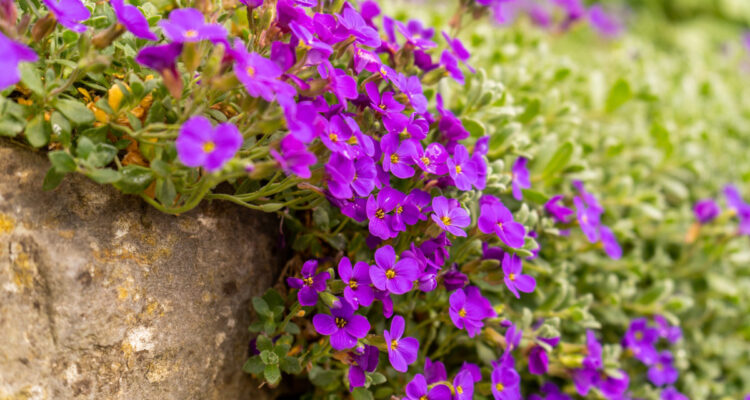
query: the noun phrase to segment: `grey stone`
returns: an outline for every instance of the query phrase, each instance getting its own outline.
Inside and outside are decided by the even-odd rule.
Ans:
[[[71,175],[54,191],[45,192],[40,187],[49,164],[44,156],[0,140],[0,399],[261,399],[269,397],[241,369],[248,353],[251,296],[259,295],[273,285],[280,261],[276,244],[277,219],[221,202],[210,203],[181,216],[163,215],[136,197],[122,195],[111,187],[98,185],[81,176]]]

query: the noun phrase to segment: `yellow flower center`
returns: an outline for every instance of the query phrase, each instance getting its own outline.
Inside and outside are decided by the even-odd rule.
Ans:
[[[424,156],[420,158],[422,159],[421,160],[425,166],[431,165],[430,164],[430,159],[428,157]]]
[[[497,225],[501,230],[503,226],[503,223],[502,222],[498,222]]]
[[[429,400],[427,396],[428,395],[425,395],[421,396],[419,400]]]
[[[510,273],[508,276],[511,281],[515,281],[516,277],[517,276],[513,273]]]
[[[390,156],[391,163],[396,164],[399,162],[399,156],[395,153]]]
[[[444,217],[441,217],[441,221],[442,221],[444,225],[448,226],[451,225],[451,221],[450,217],[446,216],[442,216]]]
[[[395,278],[396,274],[395,270],[394,270],[391,268],[386,271],[386,276],[388,279],[392,279]]]
[[[396,350],[398,347],[398,341],[394,339],[394,340],[391,341],[391,348],[392,350]]]
[[[640,341],[641,340],[643,339],[643,333],[639,331],[635,333],[635,338]]]
[[[384,77],[387,76],[387,72],[382,66],[379,70],[380,74],[384,76]]]
[[[461,174],[462,172],[462,167],[460,165],[456,165],[455,169],[456,173],[457,174]]]
[[[304,284],[308,286],[312,286],[314,282],[312,277],[308,277],[303,279]]]
[[[347,325],[347,321],[344,319],[339,317],[335,317],[335,322],[338,328],[343,328]]]
[[[664,368],[663,364],[659,363],[657,363],[656,366],[657,369],[661,371],[661,370],[665,369]]]
[[[385,217],[385,213],[383,209],[378,209],[375,214],[375,216],[379,219],[383,219]]]
[[[358,144],[358,140],[356,136],[352,135],[347,141],[347,143],[351,145],[355,145]]]
[[[459,311],[458,315],[462,318],[466,317],[467,313],[468,312],[464,309],[466,308],[461,308]]]
[[[406,128],[403,128],[405,129],[401,132],[401,136],[408,139],[409,138],[411,138],[411,134],[408,132]]]
[[[401,206],[399,206],[396,211],[397,211],[397,214],[401,214],[403,211],[403,207]]]
[[[459,394],[463,394],[463,388],[460,386],[456,386],[456,392]]]
[[[254,77],[256,72],[254,68],[252,66],[248,66],[246,69],[247,74],[251,77]]]
[[[210,153],[214,150],[216,146],[214,142],[212,141],[208,141],[203,144],[203,149],[204,153]]]
[[[333,132],[332,132],[330,133],[329,134],[329,139],[333,142],[335,143],[338,142],[339,139],[337,134]]]
[[[196,30],[194,30],[190,29],[192,30],[187,30],[184,35],[185,35],[186,38],[193,38],[197,37],[198,33]]]
[[[497,383],[495,387],[498,392],[502,392],[504,389],[504,385],[501,383]]]
[[[588,219],[586,215],[582,215],[581,219],[582,223],[587,223],[588,221]]]
[[[380,104],[379,107],[380,109],[384,110],[386,109],[386,105],[384,104]]]
[[[351,279],[348,284],[348,286],[352,289],[356,289],[358,288],[358,284],[356,280]]]

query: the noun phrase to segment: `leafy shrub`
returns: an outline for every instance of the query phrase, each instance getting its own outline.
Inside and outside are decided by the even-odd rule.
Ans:
[[[445,6],[400,8],[392,20],[372,2],[290,0],[227,2],[196,1],[191,9],[161,2],[132,5],[45,0],[45,7],[32,0],[16,4],[0,0],[0,47],[4,51],[0,133],[47,150],[52,166],[42,186],[52,190],[67,173],[76,172],[140,198],[162,211],[180,215],[207,199],[230,201],[252,209],[279,214],[286,242],[297,253],[284,270],[287,284],[252,300],[257,318],[249,329],[257,334],[244,370],[273,386],[295,374],[304,374],[315,388],[309,398],[385,398],[406,394],[407,398],[568,398],[575,393],[592,398],[713,398],[736,398],[750,390],[750,318],[748,314],[750,208],[730,183],[750,181],[747,97],[743,94],[742,56],[734,47],[719,54],[713,39],[695,34],[694,28],[665,25],[654,31],[637,23],[654,17],[634,15],[630,34],[604,8],[557,1],[542,9],[529,2],[460,1],[455,12]],[[450,32],[442,35],[412,19],[418,17]],[[723,211],[715,201],[723,191],[727,200]],[[460,33],[473,52],[471,57],[456,36]],[[487,14],[504,26],[479,21]],[[597,38],[583,21],[608,40]]]

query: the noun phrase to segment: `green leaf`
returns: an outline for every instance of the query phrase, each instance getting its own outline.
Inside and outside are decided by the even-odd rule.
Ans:
[[[261,350],[260,356],[262,360],[266,365],[273,364],[278,364],[279,362],[279,358],[277,354],[272,351],[267,350],[263,350],[262,352]]]
[[[610,90],[606,100],[606,104],[605,108],[608,113],[610,113],[616,110],[632,98],[633,94],[630,86],[628,82],[621,77],[612,87]]]
[[[372,393],[368,390],[363,387],[357,387],[352,391],[351,395],[354,400],[373,400],[374,398]]]
[[[551,177],[557,172],[562,170],[567,165],[571,158],[575,148],[571,142],[567,141],[558,147],[558,148],[542,171],[542,176],[545,180]]]
[[[156,188],[155,194],[158,200],[163,204],[168,206],[173,204],[177,194],[175,186],[171,179],[157,179]]]
[[[668,297],[672,292],[674,286],[672,280],[666,280],[657,283],[639,296],[636,302],[643,305],[649,305],[654,304]]]
[[[260,356],[256,355],[247,360],[243,367],[243,371],[253,374],[258,374],[264,371],[265,365],[261,360]]]
[[[479,138],[485,135],[486,129],[482,122],[478,121],[474,119],[466,118],[461,119],[463,127],[472,135],[470,137]]]
[[[316,386],[325,387],[333,383],[336,378],[337,373],[335,371],[323,369],[315,364],[310,371],[309,374],[310,381]]]
[[[535,117],[539,114],[541,107],[540,99],[534,98],[527,105],[523,113],[517,117],[518,121],[525,124],[531,121]]]
[[[121,176],[119,172],[112,169],[96,169],[86,174],[89,178],[100,184],[106,184],[113,183],[119,180]]]
[[[373,385],[378,385],[386,382],[386,377],[382,374],[378,372],[374,372],[376,373],[371,374],[372,382]]]
[[[19,121],[9,114],[4,115],[0,116],[0,136],[4,136],[13,137],[17,135],[22,132],[25,126],[23,122]]]
[[[284,372],[291,374],[298,374],[301,372],[302,368],[300,364],[299,359],[292,357],[287,356],[287,357],[282,358],[279,365]]]
[[[21,82],[29,89],[35,94],[41,97],[45,96],[45,91],[43,83],[40,75],[37,69],[35,64],[29,63],[21,63],[19,67],[21,78]]]
[[[273,349],[273,345],[271,341],[267,336],[263,335],[259,335],[256,339],[256,347],[259,351],[263,351],[266,350],[270,351]]]
[[[65,173],[56,172],[58,171],[53,167],[47,171],[42,186],[43,190],[52,190],[56,188],[62,181],[65,175]]]
[[[46,145],[49,141],[51,133],[51,129],[49,123],[44,120],[43,114],[39,114],[27,124],[25,134],[28,141],[31,145],[38,148]]]
[[[48,156],[53,166],[57,172],[61,173],[74,172],[76,169],[76,165],[75,161],[68,153],[64,151],[58,150],[58,151],[49,152]]]
[[[291,322],[290,322],[286,324],[285,331],[290,334],[295,335],[300,333],[300,328],[295,323]]]
[[[141,192],[147,188],[154,178],[153,172],[149,169],[141,166],[133,165],[129,165],[122,169],[122,178],[114,184],[115,187],[124,193],[129,194],[136,194]]]
[[[264,376],[266,380],[269,384],[274,385],[280,381],[281,377],[281,373],[278,365],[265,365]]]
[[[69,121],[58,111],[52,111],[50,119],[50,123],[53,134],[57,137],[57,141],[59,141],[63,146],[68,147],[71,142],[71,138],[72,128]]]
[[[94,144],[89,137],[85,136],[80,136],[77,141],[76,152],[77,156],[83,159],[87,159],[94,150]]]
[[[271,312],[269,307],[266,301],[260,297],[256,296],[252,298],[253,309],[258,313],[258,314],[266,316],[271,316]]]
[[[260,205],[261,210],[265,212],[274,212],[279,210],[285,206],[283,203],[268,203]]]
[[[79,126],[91,124],[95,121],[94,113],[86,107],[83,103],[77,101],[65,99],[58,99],[55,104],[55,108],[61,112],[73,125]]]
[[[532,202],[538,204],[545,204],[549,199],[549,197],[542,193],[531,189],[522,189],[523,197],[525,201]]]
[[[117,149],[113,146],[109,144],[103,143],[99,143],[94,146],[93,151],[88,155],[87,160],[90,164],[96,168],[103,167],[111,163],[117,153]]]

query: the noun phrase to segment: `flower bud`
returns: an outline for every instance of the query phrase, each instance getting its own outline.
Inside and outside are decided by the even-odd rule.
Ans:
[[[118,23],[112,25],[108,28],[98,33],[92,38],[92,43],[96,49],[102,49],[107,47],[115,40],[126,31],[126,27]]]
[[[202,51],[200,47],[200,43],[185,43],[183,49],[181,56],[183,62],[187,70],[192,77],[193,72],[197,69],[200,64],[202,57]]]
[[[0,25],[6,26],[9,30],[15,27],[17,18],[17,10],[15,6],[15,2],[12,0],[0,0]]]
[[[341,301],[339,298],[327,291],[326,292],[322,292],[319,294],[321,299],[329,308],[333,307],[337,307],[339,306]]]
[[[57,22],[55,16],[51,13],[50,13],[44,17],[43,17],[36,22],[32,28],[32,38],[34,42],[39,42],[47,36],[53,31],[55,27]]]

